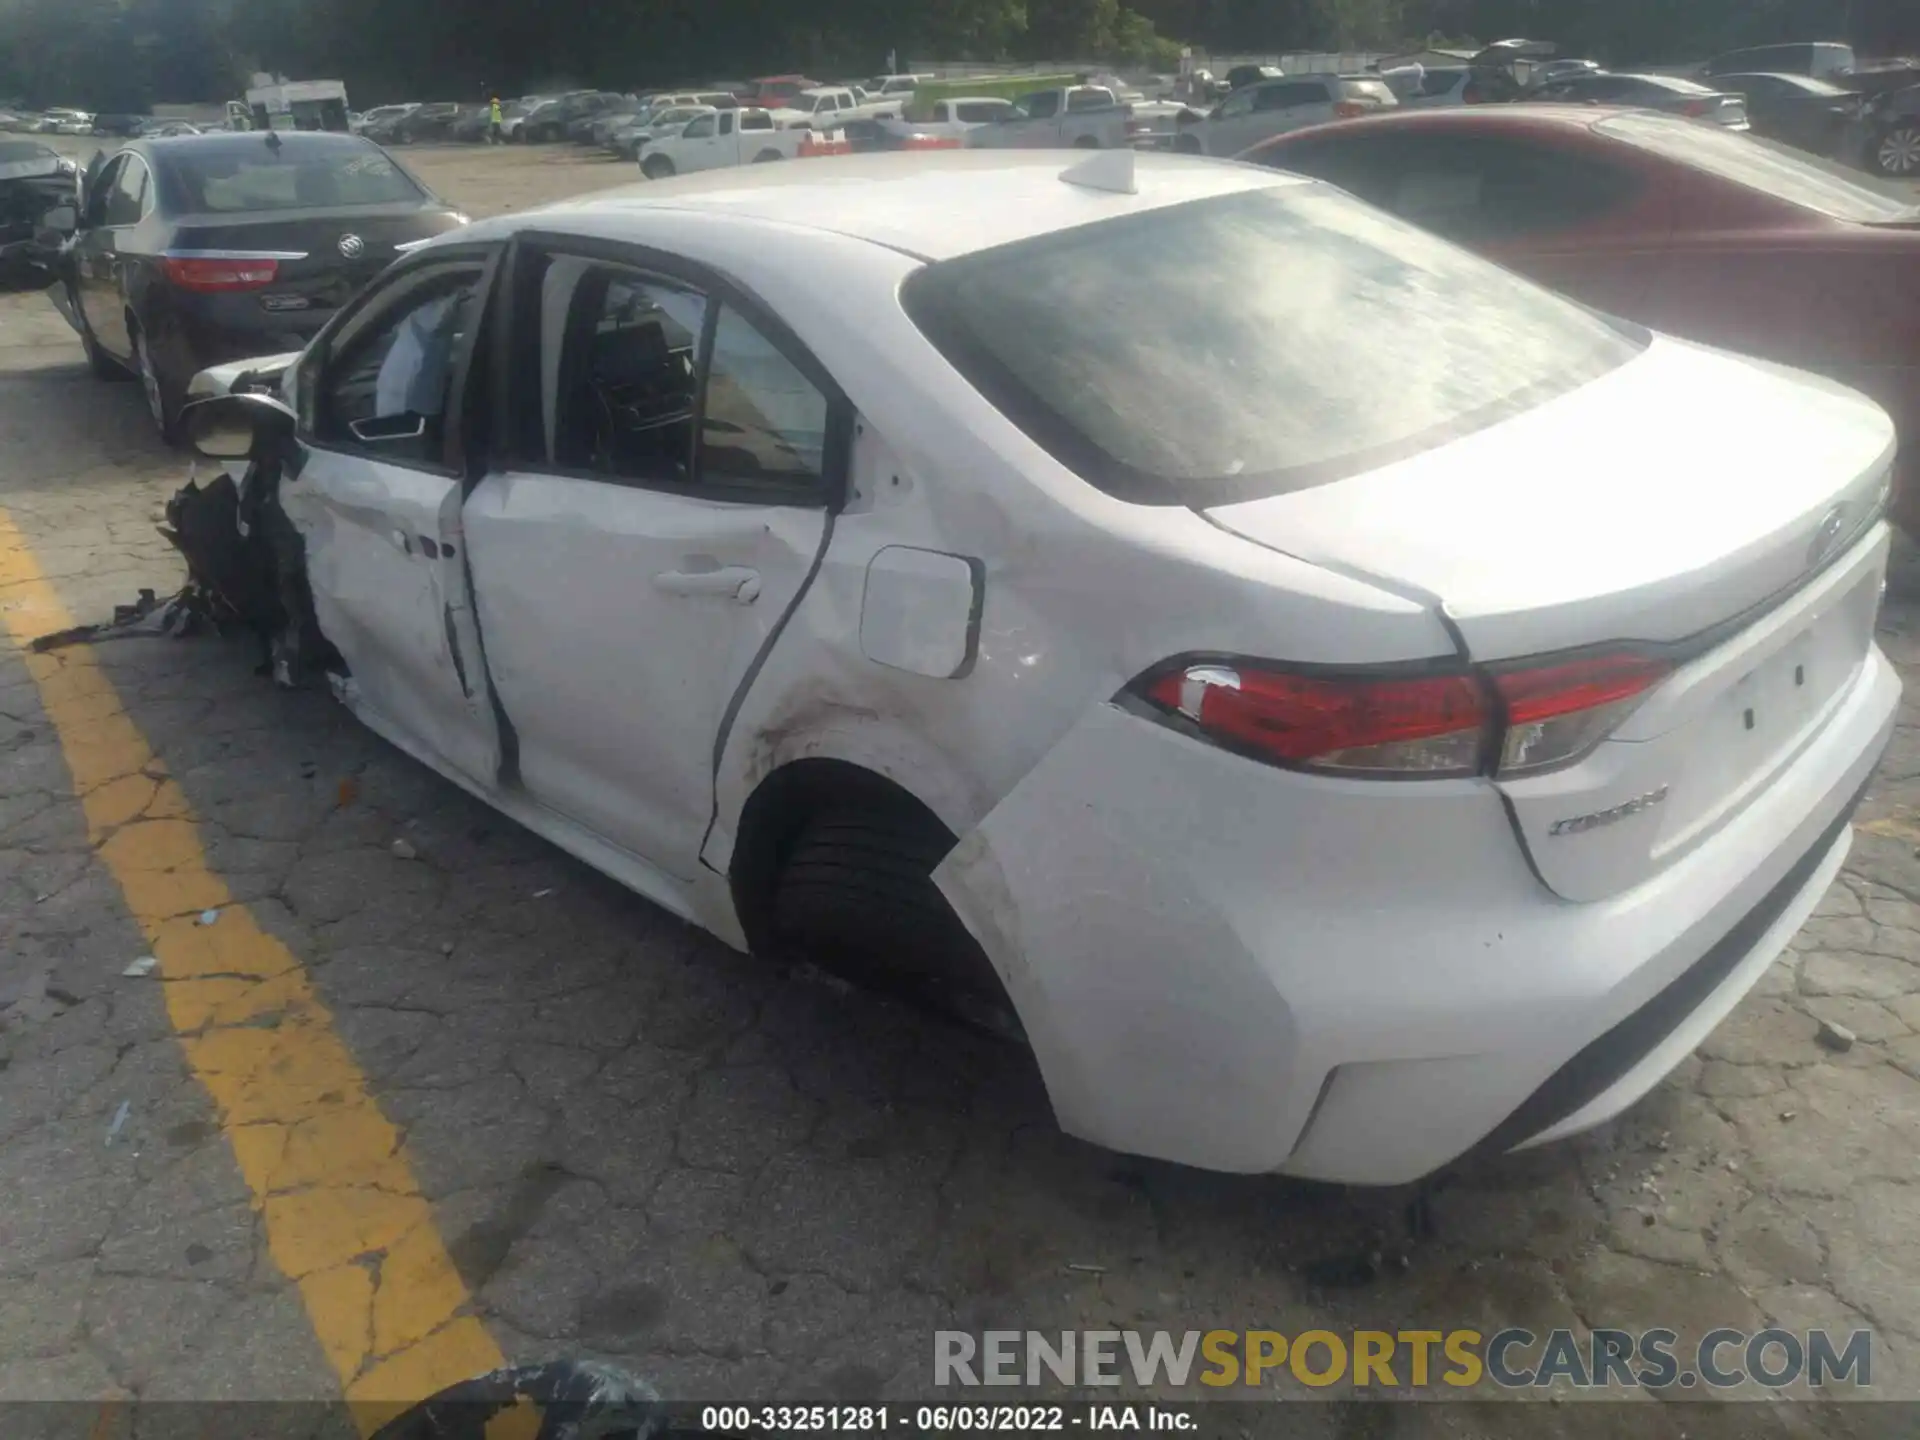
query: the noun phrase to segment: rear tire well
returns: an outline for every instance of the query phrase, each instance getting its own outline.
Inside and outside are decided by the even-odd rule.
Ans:
[[[851,763],[829,759],[808,759],[788,763],[762,780],[744,806],[729,871],[729,882],[737,913],[751,951],[765,956],[773,953],[772,912],[774,894],[784,863],[809,822],[817,816],[833,810],[868,809],[938,828],[951,845],[958,840],[931,809],[896,782]]]

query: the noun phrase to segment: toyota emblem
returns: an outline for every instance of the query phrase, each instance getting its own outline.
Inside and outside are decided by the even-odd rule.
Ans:
[[[357,235],[349,233],[341,236],[337,243],[337,249],[342,256],[349,259],[358,257],[364,252],[365,242]]]
[[[1841,542],[1845,528],[1847,509],[1845,504],[1832,506],[1822,518],[1810,543],[1807,556],[1808,568],[1817,568],[1833,554]]]

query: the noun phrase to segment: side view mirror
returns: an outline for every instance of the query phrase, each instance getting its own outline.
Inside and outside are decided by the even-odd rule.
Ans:
[[[293,411],[281,401],[268,395],[250,393],[221,395],[191,402],[181,412],[185,432],[196,453],[204,459],[221,462],[250,459],[265,441],[291,435],[297,420]]]

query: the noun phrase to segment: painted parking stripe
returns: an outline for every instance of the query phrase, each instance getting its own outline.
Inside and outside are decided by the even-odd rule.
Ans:
[[[297,957],[259,925],[207,863],[198,827],[184,795],[128,714],[90,646],[75,646],[40,655],[24,649],[31,639],[74,624],[17,527],[0,509],[0,612],[39,690],[43,711],[56,729],[95,851],[112,875],[157,959],[169,1014],[190,1066],[211,1096],[280,1268],[298,1287],[317,1338],[365,1428],[372,1429],[395,1407],[505,1363],[492,1337],[467,1310],[469,1293],[447,1253],[403,1148]]]

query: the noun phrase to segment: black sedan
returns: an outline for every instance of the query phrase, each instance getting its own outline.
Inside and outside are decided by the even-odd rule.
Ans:
[[[77,232],[65,256],[64,310],[81,335],[92,371],[103,379],[138,375],[160,434],[172,441],[189,380],[199,370],[218,363],[297,350],[370,279],[406,248],[465,223],[468,218],[444,204],[375,144],[339,133],[268,131],[133,141],[109,158],[98,155],[86,178]]]
[[[1860,110],[1860,96],[1829,82],[1804,75],[1765,72],[1720,74],[1713,81],[1720,90],[1744,96],[1753,133],[1823,156],[1835,156],[1844,135]]]

